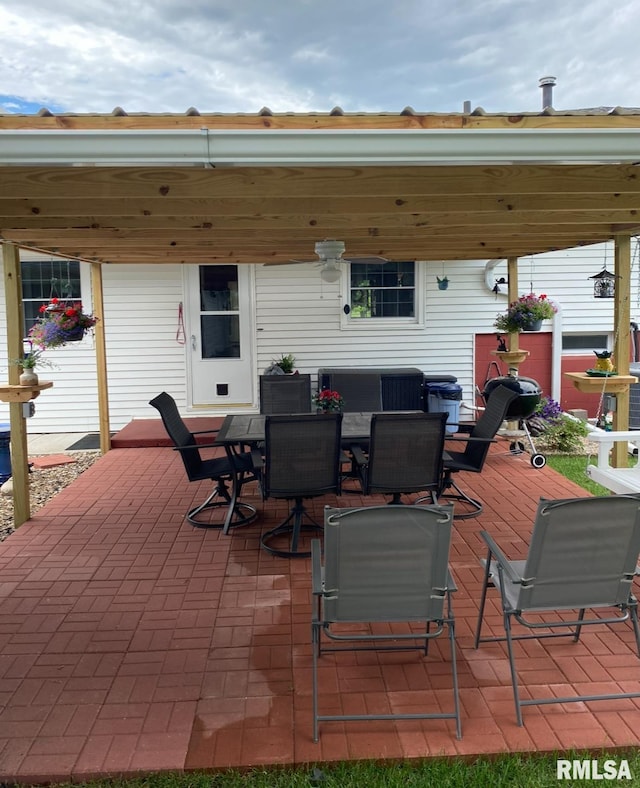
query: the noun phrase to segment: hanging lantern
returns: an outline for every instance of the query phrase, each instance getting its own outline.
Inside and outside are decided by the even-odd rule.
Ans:
[[[608,271],[606,267],[599,273],[590,277],[588,277],[594,281],[594,290],[593,292],[594,298],[613,298],[615,294],[615,280],[618,276]]]

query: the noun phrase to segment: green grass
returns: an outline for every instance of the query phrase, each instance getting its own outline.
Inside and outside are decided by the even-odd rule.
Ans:
[[[209,774],[199,773],[182,774],[164,773],[136,779],[124,780],[98,781],[82,784],[74,784],[73,788],[159,788],[287,788],[404,788],[433,786],[439,788],[543,788],[565,784],[570,785],[577,783],[556,778],[556,754],[546,755],[502,755],[494,759],[480,758],[470,760],[454,759],[434,759],[383,764],[370,761],[331,764],[292,769],[254,769],[245,772],[233,770]],[[580,753],[560,754],[562,758],[598,759],[601,772],[605,759],[613,759],[618,766],[623,757],[628,761],[632,779],[613,783],[640,787],[640,754],[635,750],[627,753]]]

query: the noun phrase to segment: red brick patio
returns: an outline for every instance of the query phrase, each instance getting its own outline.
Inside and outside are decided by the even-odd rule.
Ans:
[[[178,454],[166,448],[113,449],[0,545],[0,780],[29,782],[69,780],[142,771],[307,763],[340,759],[397,758],[639,745],[640,702],[632,700],[527,708],[523,729],[516,726],[505,651],[499,643],[472,649],[480,581],[481,529],[490,531],[513,557],[524,555],[538,496],[568,497],[585,493],[549,469],[536,470],[498,443],[480,476],[467,474],[463,484],[486,503],[481,517],[456,523],[450,564],[460,588],[455,598],[464,738],[457,742],[451,720],[323,724],[319,745],[311,741],[310,562],[277,558],[259,550],[259,533],[285,516],[284,502],[260,502],[255,486],[247,488],[248,497],[263,510],[260,520],[223,538],[219,532],[194,529],[184,521],[184,512],[206,493],[207,486],[187,483]],[[585,633],[577,646],[569,640],[520,643],[522,684],[537,694],[599,693],[615,684],[640,689],[640,668],[630,627],[604,628]],[[346,710],[383,708],[423,698],[445,707],[451,702],[446,642],[436,641],[427,660],[413,654],[342,656],[338,673],[333,656],[323,657],[322,688],[325,700]],[[383,502],[350,493],[313,502],[318,518],[325,503],[345,506]],[[493,602],[491,623],[499,629],[501,619]]]

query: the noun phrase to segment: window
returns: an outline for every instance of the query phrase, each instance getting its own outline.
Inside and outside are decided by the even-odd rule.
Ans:
[[[26,337],[29,330],[38,319],[41,305],[48,302],[51,297],[81,301],[81,287],[80,262],[61,259],[26,261],[21,262],[24,319],[24,336]]]
[[[391,319],[416,319],[416,275],[414,262],[393,262],[375,261],[359,262],[350,262],[350,319],[355,320],[380,318]]]
[[[594,350],[604,350],[609,348],[609,335],[604,333],[592,334],[563,334],[562,339],[562,349],[564,353],[569,353],[580,354],[585,353],[592,354]]]

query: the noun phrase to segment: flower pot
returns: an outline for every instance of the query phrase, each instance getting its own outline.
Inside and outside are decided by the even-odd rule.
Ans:
[[[19,378],[19,385],[26,386],[33,386],[38,385],[39,381],[37,373],[32,369],[24,369]]]
[[[540,331],[542,327],[542,322],[541,318],[540,320],[530,320],[522,325],[522,331]]]

